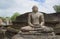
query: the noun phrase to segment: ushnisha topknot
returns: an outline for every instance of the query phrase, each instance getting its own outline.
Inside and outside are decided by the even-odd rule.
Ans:
[[[35,5],[31,8],[33,9],[34,8],[39,8]]]

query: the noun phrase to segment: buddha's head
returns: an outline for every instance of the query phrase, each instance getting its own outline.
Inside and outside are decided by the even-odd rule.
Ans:
[[[38,13],[38,8],[35,4],[32,8],[32,11],[36,13],[37,11]]]

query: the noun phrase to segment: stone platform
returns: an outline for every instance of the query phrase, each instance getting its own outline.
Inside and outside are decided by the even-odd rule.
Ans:
[[[33,33],[23,32],[18,34],[17,34],[11,39],[56,39],[56,37],[57,36],[53,35],[53,33]]]

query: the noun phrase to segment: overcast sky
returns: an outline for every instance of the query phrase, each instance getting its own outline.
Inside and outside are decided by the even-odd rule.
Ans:
[[[25,13],[23,12],[28,12],[33,11],[31,9],[33,5],[37,5],[39,9],[39,11],[41,11],[47,13],[51,13],[55,12],[53,8],[54,5],[60,5],[60,0],[0,0],[0,16],[4,16],[4,17],[8,16],[12,16],[14,13],[15,12],[19,12],[21,14]]]

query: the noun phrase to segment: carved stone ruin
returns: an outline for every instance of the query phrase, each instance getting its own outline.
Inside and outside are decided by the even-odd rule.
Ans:
[[[37,27],[37,30],[29,30],[32,32],[20,32],[11,38],[14,39],[56,39],[56,37],[54,31],[48,32],[41,32],[41,28],[39,31],[38,29]],[[20,23],[21,27],[20,25],[21,28],[23,24],[23,26],[28,25],[27,21],[28,17],[28,13],[27,13],[25,14],[24,14],[20,16],[17,17],[15,22],[13,22],[15,23],[13,24],[18,23],[19,26]],[[48,20],[48,16],[46,21],[46,16],[47,16],[49,15],[45,14],[46,15],[45,18],[46,25],[50,25],[49,24],[49,23],[55,24],[53,23],[58,23],[56,19],[56,21],[49,19],[51,20]],[[30,11],[29,13],[31,13]],[[50,14],[49,16],[51,16]],[[56,16],[55,14],[54,16]],[[46,23],[48,22],[48,24]],[[48,26],[50,27],[52,26]],[[53,19],[54,19],[54,18],[53,17]],[[25,19],[25,20],[24,21],[24,19]],[[19,22],[19,20],[20,20],[20,21]],[[54,22],[52,22],[52,21],[53,21]],[[51,22],[50,22],[50,21],[51,21]],[[16,24],[16,25],[17,25],[17,24]]]

